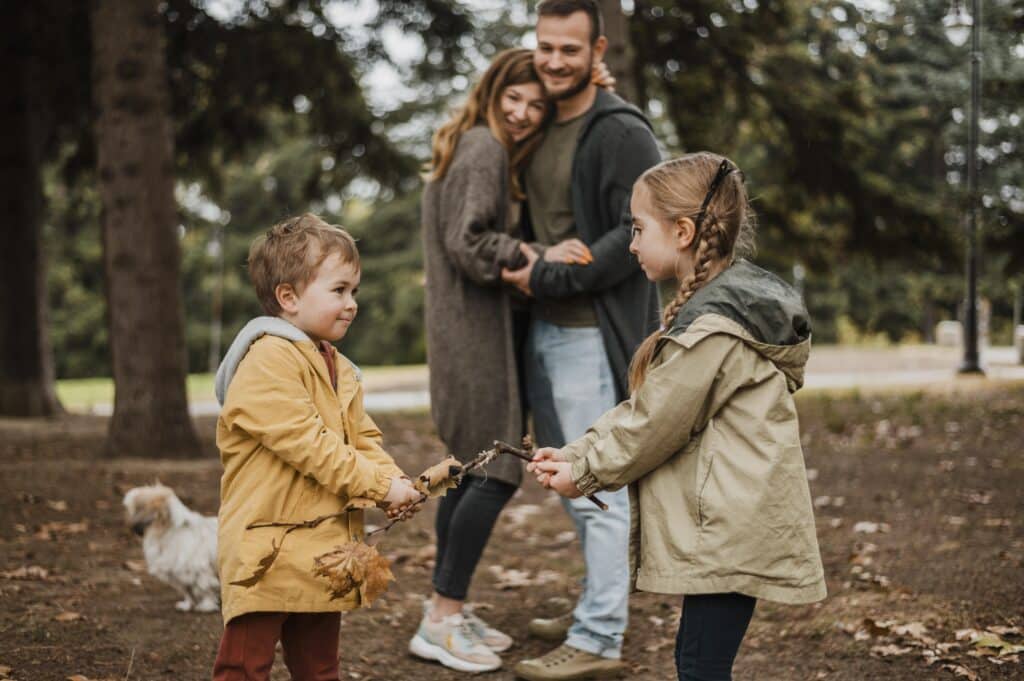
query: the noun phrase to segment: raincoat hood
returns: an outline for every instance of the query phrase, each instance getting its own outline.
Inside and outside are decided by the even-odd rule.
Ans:
[[[679,311],[672,325],[666,333],[670,338],[701,331],[730,333],[744,340],[748,345],[774,364],[786,377],[791,392],[802,386],[805,366],[809,356],[811,337],[811,327],[808,313],[799,293],[784,280],[744,259],[740,259],[696,292]],[[733,323],[721,323],[723,318]]]
[[[312,341],[309,336],[286,320],[271,316],[260,316],[251,320],[243,327],[235,338],[218,368],[215,379],[215,393],[219,404],[223,405],[228,388],[241,362],[254,342],[265,335],[277,336],[292,341]]]

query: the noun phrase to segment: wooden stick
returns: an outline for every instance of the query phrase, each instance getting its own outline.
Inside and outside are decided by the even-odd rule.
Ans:
[[[499,452],[509,454],[528,462],[533,462],[533,456],[526,450],[520,449],[500,441],[494,441],[494,446]],[[595,495],[589,494],[585,496],[603,511],[607,511],[609,507]]]

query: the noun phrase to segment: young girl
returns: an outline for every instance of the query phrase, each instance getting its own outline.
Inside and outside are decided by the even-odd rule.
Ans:
[[[630,371],[631,397],[607,413],[581,438],[560,449],[541,449],[528,467],[543,485],[569,497],[629,485],[633,518],[629,554],[631,578],[637,590],[685,595],[675,654],[679,680],[730,680],[732,665],[758,598],[796,604],[822,600],[826,592],[792,392],[801,387],[810,345],[810,324],[800,296],[783,280],[737,256],[752,242],[747,197],[741,173],[728,159],[703,151],[665,162],[641,175],[632,194],[633,234],[630,249],[652,282],[677,277],[680,288],[663,313],[663,327],[645,340],[635,355]]]

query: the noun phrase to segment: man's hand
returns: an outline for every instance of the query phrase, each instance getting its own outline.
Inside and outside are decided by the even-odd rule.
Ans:
[[[413,487],[412,483],[406,478],[396,477],[391,479],[391,483],[386,496],[379,504],[385,511],[388,517],[393,519],[406,512],[410,511],[414,513],[419,510],[419,506],[414,503],[419,501],[423,495]]]
[[[574,238],[565,240],[547,248],[544,253],[544,260],[548,262],[557,262],[571,264],[587,265],[593,262],[593,257],[587,245],[579,239]]]
[[[527,264],[521,268],[516,270],[510,270],[506,268],[502,268],[501,275],[503,282],[514,286],[528,296],[533,296],[529,287],[529,283],[533,268],[539,257],[537,253],[530,247],[526,244],[520,242],[520,249],[527,260]]]
[[[549,460],[533,462],[529,464],[541,485],[555,491],[563,497],[574,498],[582,496],[582,492],[576,487],[571,475],[571,464],[563,461],[553,461]]]

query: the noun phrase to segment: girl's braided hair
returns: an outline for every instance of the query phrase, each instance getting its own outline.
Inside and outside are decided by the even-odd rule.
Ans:
[[[695,265],[692,274],[681,281],[674,297],[662,311],[662,328],[649,335],[641,344],[634,355],[629,371],[630,390],[634,391],[643,383],[663,332],[671,327],[680,309],[707,281],[713,265],[724,260],[730,264],[735,258],[752,255],[754,248],[754,217],[749,205],[742,174],[729,159],[709,152],[698,152],[664,162],[648,170],[636,181],[635,190],[643,186],[658,217],[666,224],[673,224],[684,218],[693,219],[696,228]]]

